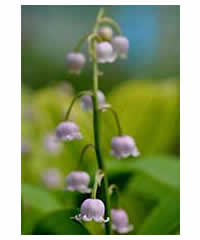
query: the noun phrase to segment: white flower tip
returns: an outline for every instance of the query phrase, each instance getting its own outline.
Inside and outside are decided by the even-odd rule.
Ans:
[[[82,193],[91,193],[91,189],[86,187],[85,188],[78,190]]]
[[[90,218],[85,215],[83,215],[82,218],[83,221],[88,222],[92,220],[92,218]]]
[[[77,214],[79,215],[76,215],[72,217],[69,218],[77,221],[80,222],[81,222],[81,214]]]
[[[140,156],[140,153],[136,147],[135,148],[132,153],[132,156],[136,157]]]
[[[122,233],[127,233],[133,230],[133,228],[134,230],[133,225],[129,225],[125,227],[124,227],[120,229],[119,227],[117,230],[117,232]]]

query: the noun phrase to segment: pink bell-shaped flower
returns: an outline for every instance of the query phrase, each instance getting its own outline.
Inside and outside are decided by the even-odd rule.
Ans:
[[[66,177],[66,181],[67,185],[66,189],[70,191],[78,191],[82,193],[90,193],[91,191],[90,187],[89,189],[88,187],[90,179],[90,177],[86,172],[82,171],[73,171]]]
[[[81,132],[80,134],[79,128],[74,122],[70,121],[64,121],[66,122],[61,122],[56,128],[56,136],[58,140],[65,141],[71,141],[77,139],[81,139],[82,137]]]
[[[109,221],[109,218],[105,219],[104,220],[105,208],[104,203],[99,199],[93,199],[89,198],[84,201],[81,206],[80,214],[76,215],[74,218],[79,221],[84,221],[88,222],[92,220],[93,220],[96,222],[100,223]]]
[[[129,225],[128,218],[128,216],[126,212],[122,209],[111,209],[112,228],[114,230],[119,233],[127,233],[133,230],[133,225]]]
[[[76,52],[72,52],[66,55],[66,61],[69,71],[69,72],[77,74],[80,74],[81,71],[86,62],[85,57],[82,53]]]
[[[136,157],[140,154],[136,146],[135,142],[133,138],[129,136],[118,136],[113,138],[112,139],[111,143],[112,147],[112,155],[116,156],[118,159],[122,158],[126,158],[130,156],[132,156]]]

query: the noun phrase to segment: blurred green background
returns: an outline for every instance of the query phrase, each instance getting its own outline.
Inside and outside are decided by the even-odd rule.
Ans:
[[[117,134],[113,118],[108,112],[101,117],[101,142],[103,154],[107,162],[110,183],[116,183],[120,188],[120,204],[128,213],[131,222],[135,227],[131,234],[179,234],[180,216],[180,205],[179,201],[180,181],[179,153],[180,137],[180,99],[179,86],[180,44],[179,40],[180,22],[180,11],[179,6],[108,6],[104,7],[106,15],[110,16],[120,24],[123,33],[130,41],[130,49],[127,60],[100,66],[104,73],[100,80],[100,87],[106,95],[106,100],[113,105],[118,114],[125,133],[134,137],[141,153],[141,157],[134,159],[117,160],[110,156],[110,139]],[[80,76],[74,76],[68,73],[64,61],[66,53],[72,50],[76,43],[83,34],[91,30],[100,6],[22,6],[22,43],[21,47],[22,85],[21,99],[22,105],[22,177],[22,234],[90,234],[103,234],[102,226],[93,223],[82,225],[73,222],[68,216],[72,216],[86,196],[75,193],[63,192],[65,176],[76,167],[83,145],[93,141],[92,122],[92,114],[83,112],[78,101],[72,112],[72,120],[79,124],[84,137],[83,141],[52,145],[50,136],[54,134],[56,126],[62,119],[73,97],[78,91],[91,88],[92,80],[92,70],[89,60]],[[93,176],[96,168],[94,152],[87,153],[82,167]],[[51,184],[47,184],[44,176],[49,171],[53,172],[54,176]]]

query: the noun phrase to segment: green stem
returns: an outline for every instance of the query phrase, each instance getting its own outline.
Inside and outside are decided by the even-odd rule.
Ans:
[[[78,42],[76,47],[74,48],[74,52],[80,52],[80,50],[84,42],[87,40],[91,33],[88,33],[82,37]]]
[[[109,24],[115,31],[117,35],[121,35],[121,31],[120,26],[112,19],[107,17],[103,17],[105,18],[101,19],[100,24],[103,24],[101,25],[105,24]]]
[[[96,38],[98,42],[99,41],[103,40],[97,35],[99,34],[94,33],[96,34],[92,33],[88,33],[84,35],[78,42],[75,48],[74,47],[74,52],[80,52],[81,48],[84,43],[85,42],[90,39],[92,38]]]
[[[69,118],[69,116],[71,112],[73,106],[77,99],[84,95],[91,95],[93,94],[89,91],[83,91],[79,93],[72,99],[72,100],[68,109],[65,116],[64,120],[68,120]]]
[[[98,186],[98,183],[96,179],[95,180],[94,185],[92,191],[91,197],[94,199],[96,199],[96,195]]]
[[[81,152],[80,159],[78,165],[77,169],[78,168],[79,170],[82,160],[83,162],[83,158],[84,156],[86,151],[90,148],[94,148],[94,145],[92,144],[88,144],[86,145],[85,145]]]
[[[108,110],[112,113],[117,125],[118,132],[118,136],[122,136],[123,134],[123,133],[120,123],[118,115],[116,111],[109,105],[108,106],[104,105],[106,106],[101,107],[101,109],[99,110],[104,111]]]
[[[111,226],[110,209],[110,202],[108,188],[108,179],[107,177],[105,164],[102,157],[100,149],[100,142],[99,121],[98,102],[97,98],[98,84],[98,65],[96,59],[96,41],[94,38],[93,45],[94,54],[93,67],[93,119],[94,135],[94,139],[96,155],[99,168],[103,170],[104,174],[104,176],[102,184],[103,193],[105,206],[105,218],[109,217],[110,221],[108,221],[105,225],[106,230],[106,234],[112,234]],[[94,33],[96,33],[98,29],[99,23],[103,15],[103,11],[104,10],[100,9],[95,26],[94,27]]]
[[[97,33],[93,33],[89,35],[88,40],[89,41],[88,44],[88,49],[89,53],[94,60],[95,60],[95,58],[93,54],[92,43],[96,38],[97,43],[98,41],[99,43],[102,39],[98,35]]]

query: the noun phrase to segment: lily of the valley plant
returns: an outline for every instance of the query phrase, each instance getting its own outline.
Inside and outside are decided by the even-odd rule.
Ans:
[[[67,112],[64,120],[56,127],[56,136],[58,140],[65,141],[80,140],[84,137],[81,133],[79,127],[76,123],[69,120],[70,114],[74,104],[77,99],[80,98],[83,110],[88,111],[92,111],[93,116],[94,143],[88,144],[84,147],[81,154],[80,161],[83,157],[85,151],[91,147],[95,150],[98,168],[96,172],[93,189],[89,188],[90,177],[87,172],[81,171],[72,171],[66,178],[66,190],[71,191],[78,191],[82,193],[91,193],[91,197],[82,202],[80,209],[80,214],[71,217],[78,221],[94,221],[105,225],[105,230],[106,234],[112,234],[112,230],[119,233],[126,233],[132,230],[133,226],[129,223],[127,213],[118,206],[111,209],[110,203],[110,199],[113,192],[111,189],[116,189],[118,188],[109,187],[106,169],[106,164],[102,156],[100,145],[99,118],[99,113],[109,110],[115,118],[118,130],[118,134],[112,138],[111,145],[111,154],[115,156],[117,159],[124,158],[131,156],[135,157],[140,155],[133,138],[123,133],[118,116],[116,112],[111,105],[107,103],[103,92],[99,90],[98,80],[101,75],[99,68],[99,64],[114,63],[118,58],[125,59],[127,55],[129,47],[129,42],[127,38],[121,34],[120,26],[112,19],[104,16],[104,10],[100,9],[92,32],[82,37],[73,51],[67,54],[66,61],[69,72],[76,74],[80,74],[86,62],[86,58],[84,54],[79,51],[85,42],[88,47],[88,57],[93,66],[93,86],[91,90],[88,90],[78,93],[72,101]],[[102,199],[98,199],[96,195],[98,186],[102,188],[103,194]]]

